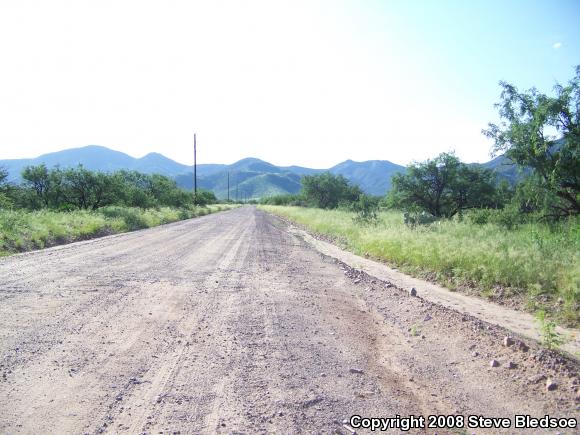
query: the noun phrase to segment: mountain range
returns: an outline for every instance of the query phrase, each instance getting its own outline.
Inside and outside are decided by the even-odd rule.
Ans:
[[[383,195],[391,188],[391,178],[394,174],[404,172],[406,167],[384,160],[374,160],[359,162],[348,160],[327,169],[315,169],[297,166],[277,166],[256,158],[246,158],[232,164],[201,164],[197,165],[198,187],[213,191],[218,198],[226,198],[228,193],[228,173],[229,175],[230,198],[259,198],[277,194],[296,193],[300,190],[300,177],[328,171],[336,175],[342,175],[352,183],[360,186],[366,193],[374,195]],[[174,178],[179,186],[188,189],[193,189],[193,167],[176,162],[158,153],[150,153],[140,158],[134,158],[124,153],[101,146],[91,145],[46,154],[30,159],[14,159],[0,160],[0,166],[8,170],[11,181],[19,181],[21,171],[25,166],[44,164],[48,167],[59,166],[63,168],[81,165],[90,170],[108,172],[124,169],[148,173],[158,173]],[[501,156],[481,165],[497,172],[499,176],[514,181],[517,176],[516,168],[505,157]]]

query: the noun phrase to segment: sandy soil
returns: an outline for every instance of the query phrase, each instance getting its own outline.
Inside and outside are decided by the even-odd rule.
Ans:
[[[368,276],[318,252],[289,231],[285,222],[250,207],[243,208],[169,225],[0,259],[0,433],[165,433],[352,433],[347,421],[354,414],[370,417],[459,413],[512,418],[516,414],[578,417],[578,363],[538,348],[534,343],[503,345],[505,331],[472,317],[409,295],[392,284]],[[428,433],[497,433],[499,429],[432,430]],[[548,392],[541,376],[553,378],[558,387]],[[540,433],[511,429],[505,433]],[[497,359],[499,367],[490,367],[490,359]],[[550,429],[547,433],[575,433]]]

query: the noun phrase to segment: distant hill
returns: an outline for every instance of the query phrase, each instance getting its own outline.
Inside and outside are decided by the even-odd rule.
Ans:
[[[358,185],[368,194],[383,195],[391,188],[391,178],[394,174],[404,172],[407,168],[385,160],[375,160],[360,162],[347,160],[328,169],[315,169],[297,166],[277,166],[256,158],[246,158],[232,164],[199,164],[197,170],[199,187],[213,191],[220,198],[226,198],[228,193],[227,185],[228,173],[230,180],[230,198],[239,198],[254,199],[277,194],[296,193],[301,189],[300,178],[305,175],[317,174],[327,171],[337,175],[342,175],[351,182]],[[30,159],[22,159],[0,160],[0,167],[7,168],[11,181],[19,181],[20,173],[25,166],[45,164],[49,167],[59,166],[63,168],[76,166],[81,164],[88,169],[97,171],[110,172],[122,169],[139,171],[145,173],[158,173],[174,178],[180,187],[193,189],[193,167],[173,161],[159,153],[152,153],[140,158],[134,158],[122,152],[112,150],[103,146],[91,145],[46,154]],[[510,164],[509,160],[501,156],[481,165],[497,172],[499,176],[507,179],[513,183],[520,176],[515,166]]]
[[[11,179],[17,180],[24,166],[44,164],[49,167],[59,166],[63,168],[76,166],[82,164],[85,168],[97,171],[110,172],[122,169],[134,170],[145,173],[159,173],[170,176],[174,176],[190,170],[189,166],[178,163],[158,153],[151,153],[141,158],[134,158],[124,153],[101,146],[91,145],[79,148],[73,148],[43,155],[30,159],[22,159],[0,160],[0,165],[6,168],[9,172]]]
[[[259,198],[273,195],[289,193],[296,193],[301,189],[300,181],[301,175],[258,159],[252,158],[247,158],[230,165],[226,165],[207,175],[201,175],[198,169],[198,186],[212,191],[220,198],[228,197],[227,185],[229,172],[230,192],[230,198]],[[177,184],[188,189],[193,188],[193,172],[176,177]]]
[[[497,174],[500,179],[505,179],[513,185],[524,176],[530,172],[530,170],[526,170],[522,171],[519,167],[508,158],[504,155],[500,155],[492,160],[480,165],[485,168],[493,171]]]
[[[302,176],[305,175],[310,175],[322,173],[328,171],[325,169],[315,169],[298,166],[289,166],[285,167],[279,167],[287,172],[291,172]]]
[[[134,170],[145,173],[158,173],[170,176],[175,176],[189,170],[189,166],[178,163],[158,153],[150,153],[139,159],[135,159],[132,166],[128,168]]]
[[[359,185],[366,193],[374,195],[384,195],[391,187],[391,178],[394,174],[405,172],[406,168],[388,161],[380,160],[374,160],[362,162],[356,162],[351,160],[347,160],[329,169],[332,174],[342,175],[353,183]]]

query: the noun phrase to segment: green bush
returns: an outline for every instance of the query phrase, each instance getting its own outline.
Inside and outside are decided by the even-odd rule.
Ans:
[[[474,209],[467,212],[465,216],[471,224],[479,225],[494,224],[508,230],[512,230],[523,224],[537,220],[538,218],[537,214],[524,213],[519,210],[515,204],[511,204],[502,209]]]
[[[123,170],[111,173],[89,171],[81,165],[75,168],[48,168],[44,165],[25,167],[22,172],[23,182],[21,186],[11,186],[11,201],[20,208],[34,209],[45,208],[57,210],[69,210],[78,209],[95,210],[107,206],[117,206],[147,208],[164,207],[182,208],[196,205],[206,205],[216,202],[214,193],[200,190],[195,197],[192,192],[179,189],[174,179],[158,174],[145,174],[134,171]],[[0,169],[0,207],[3,189]],[[130,218],[135,226],[139,224],[134,218]]]
[[[276,195],[268,197],[263,198],[260,202],[261,204],[278,205],[302,205],[306,206],[306,200],[302,195],[298,194],[284,194],[280,195]]]
[[[192,217],[192,215],[188,210],[184,209],[180,209],[178,213],[178,216],[179,220],[184,220],[188,219]]]
[[[540,326],[541,341],[544,346],[549,349],[554,349],[560,346],[566,342],[565,338],[561,334],[556,331],[556,322],[546,319],[546,314],[544,310],[540,310],[536,316]]]
[[[413,229],[419,226],[424,226],[429,225],[435,222],[439,219],[431,214],[424,211],[408,211],[403,214],[404,224]]]
[[[378,223],[379,199],[378,197],[371,197],[367,195],[363,194],[359,196],[357,201],[353,202],[350,206],[351,210],[355,212],[356,216],[353,218],[355,222],[365,225],[374,225]]]
[[[516,228],[520,224],[524,223],[523,214],[513,207],[508,206],[503,209],[498,211],[492,215],[494,223],[509,230]]]
[[[484,225],[490,222],[491,218],[491,210],[487,209],[475,209],[466,213],[466,217],[470,223],[477,225]]]
[[[110,206],[98,210],[99,213],[108,218],[113,219],[119,218],[123,220],[126,230],[131,231],[148,227],[146,219],[144,217],[144,213],[141,209],[120,207],[116,206]]]

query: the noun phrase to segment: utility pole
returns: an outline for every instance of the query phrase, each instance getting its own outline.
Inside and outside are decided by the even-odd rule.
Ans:
[[[197,201],[197,185],[196,158],[196,135],[194,132],[194,187],[195,201]]]
[[[239,186],[239,182],[240,181],[236,180],[236,202],[240,201],[239,200],[238,191]]]
[[[230,197],[230,175],[228,170],[227,175],[227,200],[229,203]]]

